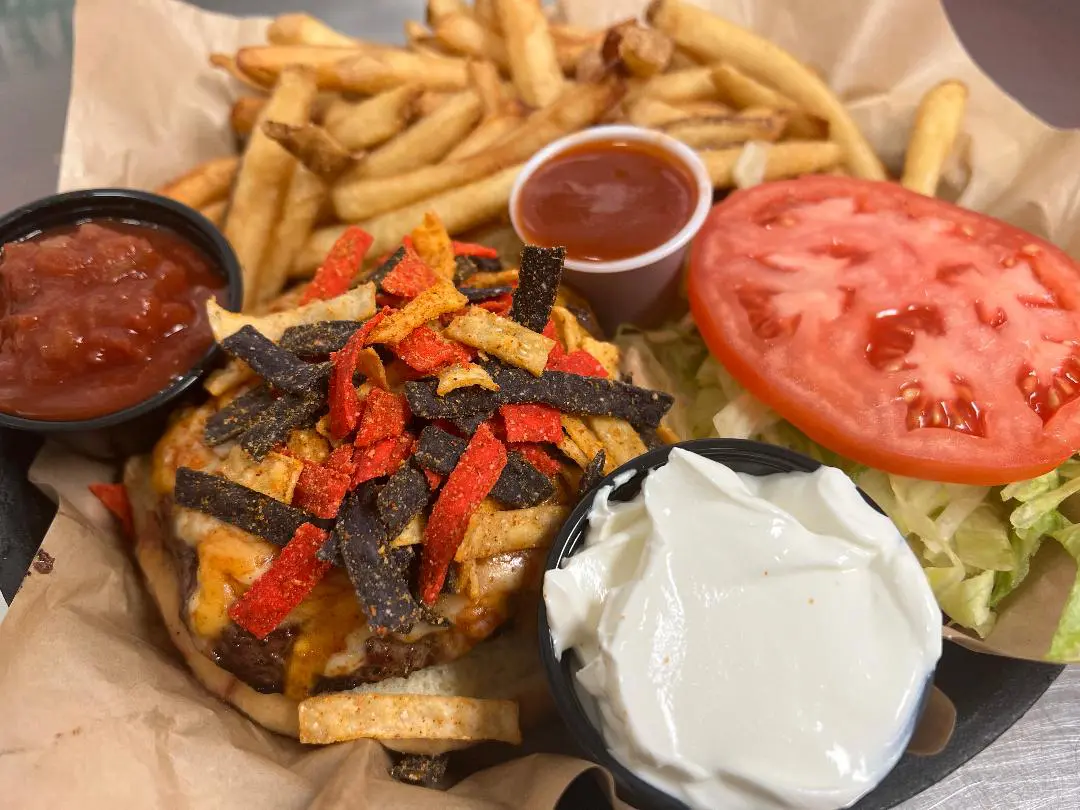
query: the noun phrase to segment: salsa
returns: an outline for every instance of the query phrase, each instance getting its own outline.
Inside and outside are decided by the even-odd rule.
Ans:
[[[0,412],[43,420],[76,420],[105,415],[135,405],[161,390],[190,369],[211,346],[213,339],[205,313],[205,302],[224,293],[225,281],[208,258],[178,235],[157,227],[104,219],[49,231],[0,247]]]
[[[596,262],[612,261],[640,255],[664,244],[687,224],[697,204],[698,188],[689,170],[661,148],[635,141],[612,140],[586,143],[558,154],[534,172],[521,189],[517,213],[525,241],[546,246],[565,246],[568,258]]]

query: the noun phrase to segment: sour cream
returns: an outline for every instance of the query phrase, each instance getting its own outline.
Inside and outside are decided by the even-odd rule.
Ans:
[[[920,566],[896,528],[862,499],[852,482],[837,469],[756,477],[738,474],[723,465],[676,448],[666,465],[646,476],[640,496],[627,503],[609,502],[610,486],[596,496],[584,547],[545,577],[544,592],[552,637],[558,654],[572,648],[584,664],[577,674],[579,686],[594,699],[605,741],[613,756],[644,780],[694,808],[834,810],[855,803],[888,773],[904,750],[915,723],[923,693],[941,652],[941,614]]]

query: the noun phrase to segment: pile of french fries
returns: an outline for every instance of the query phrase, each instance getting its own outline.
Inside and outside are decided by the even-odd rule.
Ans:
[[[521,166],[537,151],[562,136],[601,123],[625,122],[666,132],[699,151],[718,190],[813,173],[832,173],[879,180],[889,179],[884,166],[839,99],[813,70],[773,43],[682,0],[655,0],[642,21],[630,20],[596,32],[554,22],[536,0],[428,0],[426,22],[407,22],[404,48],[352,38],[303,13],[275,18],[267,32],[268,44],[210,56],[211,64],[231,74],[244,89],[229,118],[243,154],[206,162],[158,190],[198,209],[220,226],[239,256],[245,276],[245,310],[263,310],[295,279],[310,277],[347,224],[358,223],[375,237],[370,257],[387,252],[429,211],[436,213],[454,236],[488,225],[506,229],[510,191]],[[961,82],[946,81],[926,93],[913,125],[901,183],[922,193],[934,194],[961,127],[967,92]]]

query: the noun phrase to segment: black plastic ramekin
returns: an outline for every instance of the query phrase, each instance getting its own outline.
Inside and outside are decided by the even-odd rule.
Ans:
[[[243,282],[239,261],[225,238],[214,225],[197,211],[166,197],[132,189],[109,188],[82,190],[53,195],[19,207],[0,218],[0,245],[25,239],[47,230],[105,218],[158,227],[172,231],[203,253],[226,282],[226,309],[239,310],[243,299]],[[60,421],[26,418],[0,411],[0,427],[32,432],[45,436],[52,436],[78,452],[104,459],[116,459],[147,450],[160,435],[169,413],[181,398],[194,392],[200,379],[213,367],[220,351],[215,343],[192,368],[158,392],[139,403],[105,415],[81,420]]]
[[[758,476],[788,472],[812,472],[822,466],[817,460],[785,448],[754,441],[735,439],[697,439],[655,449],[630,461],[604,478],[573,510],[556,537],[546,562],[546,571],[559,568],[563,559],[573,555],[583,542],[588,528],[588,517],[598,488],[613,484],[616,477],[631,470],[634,476],[611,492],[610,500],[629,501],[637,495],[648,472],[664,466],[672,449],[677,447],[723,464],[737,472]],[[576,673],[581,665],[575,653],[569,649],[557,659],[549,628],[545,601],[540,598],[538,623],[541,658],[550,689],[559,714],[588,758],[605,768],[612,774],[620,798],[639,810],[689,810],[685,804],[643,780],[613,757],[607,747],[601,730],[595,726],[575,687]],[[863,499],[880,512],[880,508],[860,489]],[[928,687],[924,692],[923,702],[930,692]]]

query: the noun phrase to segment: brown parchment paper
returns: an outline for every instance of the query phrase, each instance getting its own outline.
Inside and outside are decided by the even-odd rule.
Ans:
[[[113,479],[116,471],[49,445],[36,462],[30,477],[59,501],[59,513],[42,547],[55,560],[51,573],[30,575],[0,626],[0,806],[16,808],[160,808],[164,810],[257,807],[267,810],[397,808],[469,810],[551,810],[571,780],[591,770],[610,794],[607,774],[569,757],[537,752],[475,772],[444,795],[394,783],[386,775],[387,756],[377,744],[364,741],[315,750],[270,734],[210,696],[188,676],[103,509],[86,491],[87,483]],[[889,164],[897,165],[916,103],[926,88],[946,77],[961,77],[972,89],[968,121],[972,177],[959,201],[1030,228],[1080,255],[1080,217],[1074,214],[1080,183],[1080,136],[1047,128],[994,86],[966,56],[936,0],[870,0],[860,3],[823,3],[816,0],[707,0],[708,7],[779,42],[820,70],[849,102],[857,120]],[[171,0],[77,0],[73,84],[61,166],[60,189],[117,184],[150,188],[205,159],[232,151],[226,114],[240,88],[206,64],[207,53],[262,41],[266,20],[241,20],[198,10]],[[1006,608],[992,637],[971,647],[1027,658],[1040,658],[1076,570],[1070,559],[1049,542],[1031,577]],[[645,0],[565,0],[563,10],[571,23],[598,26],[640,12]],[[938,748],[951,727],[951,703],[935,693],[933,722],[920,728],[922,750]],[[472,753],[474,767],[523,752],[490,746]],[[566,750],[558,735],[530,742],[529,751]]]

